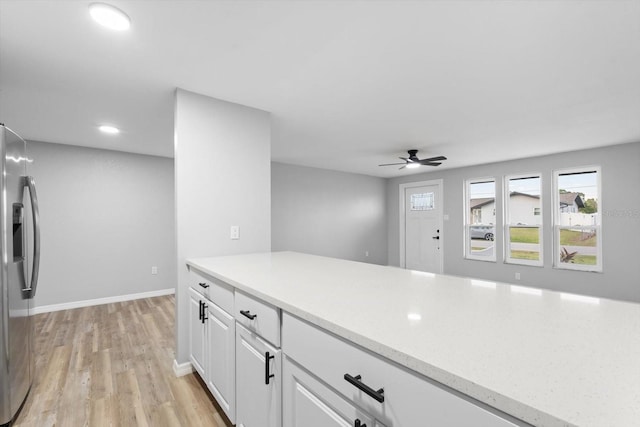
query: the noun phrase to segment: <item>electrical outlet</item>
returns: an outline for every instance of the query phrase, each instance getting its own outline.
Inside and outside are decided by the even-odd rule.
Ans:
[[[230,238],[233,240],[238,240],[240,237],[240,230],[239,226],[231,226],[230,229]]]
[[[516,272],[515,274],[515,278],[516,280],[520,280],[521,278],[520,272]]]
[[[153,275],[157,275],[158,271],[158,270],[157,266],[152,266],[151,269],[151,274]]]
[[[369,251],[365,251],[365,257],[369,257]]]

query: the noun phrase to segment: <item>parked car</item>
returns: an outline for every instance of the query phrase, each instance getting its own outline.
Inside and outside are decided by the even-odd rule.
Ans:
[[[470,239],[482,239],[490,241],[494,241],[495,228],[492,226],[479,225],[481,226],[470,226]]]

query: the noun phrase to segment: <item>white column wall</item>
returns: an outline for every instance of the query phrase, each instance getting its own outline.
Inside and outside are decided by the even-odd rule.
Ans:
[[[204,257],[269,251],[271,246],[270,143],[270,113],[179,89],[176,90],[174,131],[175,145],[175,170],[177,266],[176,307],[176,362],[180,364],[188,361],[188,272],[184,261],[191,257]],[[240,240],[230,240],[230,228],[233,224],[240,227]]]

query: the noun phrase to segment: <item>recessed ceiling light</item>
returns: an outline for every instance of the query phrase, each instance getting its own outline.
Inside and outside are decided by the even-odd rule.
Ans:
[[[110,134],[117,134],[121,131],[117,128],[112,126],[106,125],[100,125],[98,129],[102,132]]]
[[[124,12],[117,8],[108,4],[102,3],[93,3],[89,5],[90,13],[93,19],[101,25],[113,30],[120,31],[128,30],[130,27],[130,19]]]
[[[421,314],[417,313],[408,313],[407,318],[412,321],[420,321],[422,318]]]

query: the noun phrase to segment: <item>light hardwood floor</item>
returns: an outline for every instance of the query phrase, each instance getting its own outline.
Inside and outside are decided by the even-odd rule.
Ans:
[[[15,427],[78,426],[144,426],[227,427],[231,426],[195,373],[176,379],[172,369],[175,352],[174,324],[175,320],[175,301],[173,296],[159,297],[42,314],[35,316],[35,332],[36,371],[33,387],[24,407],[16,420]]]

